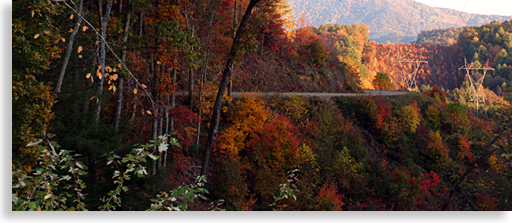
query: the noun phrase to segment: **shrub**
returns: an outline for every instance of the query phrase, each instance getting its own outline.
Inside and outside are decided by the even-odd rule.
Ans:
[[[320,40],[321,39],[316,39],[307,45],[303,45],[307,53],[308,57],[308,59],[313,65],[321,67],[325,66],[329,57],[329,52],[323,45]]]
[[[409,127],[410,131],[415,132],[417,127],[420,123],[421,119],[421,112],[417,106],[416,102],[413,103],[413,104],[403,107],[400,110],[400,117],[403,122]]]
[[[378,72],[372,81],[372,84],[376,90],[392,90],[394,87],[391,80],[389,76],[389,74],[382,72]]]

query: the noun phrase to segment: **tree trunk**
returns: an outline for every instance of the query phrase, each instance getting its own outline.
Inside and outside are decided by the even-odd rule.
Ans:
[[[123,92],[124,86],[124,80],[121,76],[119,79],[118,88],[118,97],[116,103],[116,111],[114,119],[114,131],[117,133],[119,129],[119,124],[122,111]],[[123,38],[121,46],[123,49],[126,48],[126,44],[128,39],[128,32],[130,27],[130,23],[132,11],[133,10],[132,5],[133,0],[129,0],[127,4],[128,4],[128,10],[127,12],[125,26],[123,30],[124,31],[123,36]],[[126,58],[126,50],[123,50],[121,59],[123,64],[125,64]],[[121,11],[121,4],[122,6],[121,2],[119,8]]]
[[[107,28],[109,17],[112,6],[112,0],[107,0],[106,10],[103,13],[103,0],[99,0],[99,8],[101,19],[101,35],[100,40],[99,65],[101,66],[100,71],[102,77],[99,81],[98,85],[99,85],[96,96],[97,100],[97,103],[94,118],[96,124],[98,124],[100,116],[102,100],[104,80],[105,78],[105,70],[106,48],[105,50]]]
[[[193,100],[194,84],[194,71],[191,67],[189,70],[189,96],[190,108],[192,111],[193,107]]]
[[[208,32],[207,38],[205,44],[205,57],[203,62],[203,66],[202,73],[200,80],[199,102],[199,109],[198,113],[199,119],[198,123],[197,132],[196,144],[199,148],[200,138],[201,129],[202,117],[202,95],[203,85],[205,82],[205,78],[207,74],[208,63],[209,61],[211,40],[212,32],[212,28],[214,12],[215,8],[210,5],[210,18]],[[235,7],[236,5],[236,0],[235,2]]]
[[[247,23],[253,8],[261,0],[251,0],[248,6],[240,24],[233,43],[222,77],[214,106],[212,112],[206,147],[203,159],[201,175],[207,176],[208,170],[208,166],[211,153],[212,149],[213,149],[218,131],[222,101],[227,84],[227,78],[232,72],[231,68],[235,60],[236,53],[240,44],[240,39],[245,27]]]
[[[154,99],[158,99],[158,78],[156,74],[156,61],[153,59],[152,63],[150,64],[150,68],[153,75],[152,92],[152,96]],[[153,108],[153,115],[152,113],[153,121],[153,140],[157,141],[158,133],[158,112],[159,114],[158,107],[158,101]],[[157,164],[157,160],[153,160],[153,166],[152,175],[156,175]],[[157,145],[155,144],[152,149],[152,154],[156,155],[156,151]]]
[[[61,88],[66,69],[73,49],[73,44],[76,36],[79,32],[81,22],[82,24],[83,12],[83,0],[80,0],[78,4],[79,4],[79,8],[78,11],[79,15],[76,17],[78,17],[72,32],[68,40],[68,44],[63,62],[59,76],[55,90],[55,94],[60,94],[61,92]]]
[[[238,13],[237,0],[235,0],[234,7],[234,14],[233,27],[234,31],[233,36],[233,40],[235,39],[237,31],[236,29]],[[228,77],[229,83],[228,92],[228,96],[231,97],[232,91],[232,78],[234,67],[234,62],[233,65],[231,67],[232,72],[230,73]]]

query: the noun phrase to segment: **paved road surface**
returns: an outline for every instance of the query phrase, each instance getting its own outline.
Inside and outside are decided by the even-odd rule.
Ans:
[[[241,97],[244,93],[253,95],[264,96],[278,95],[285,96],[289,96],[293,94],[300,96],[319,97],[341,97],[339,96],[348,97],[354,97],[364,95],[369,95],[367,94],[386,96],[401,95],[410,94],[410,92],[398,91],[389,91],[369,90],[364,90],[363,89],[364,93],[329,93],[307,92],[232,92],[232,97]]]

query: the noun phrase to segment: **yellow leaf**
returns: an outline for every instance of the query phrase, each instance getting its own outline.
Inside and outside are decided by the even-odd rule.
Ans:
[[[133,93],[136,94],[137,94],[137,89],[134,89]]]
[[[116,87],[114,85],[113,87],[113,92],[117,91],[116,90]]]
[[[110,79],[108,82],[108,85],[112,84],[111,83]]]
[[[94,43],[97,45],[101,42],[99,40]]]
[[[95,98],[95,96],[93,96],[89,99],[91,100]]]
[[[79,46],[78,49],[78,53],[79,53],[83,50],[82,46]]]
[[[112,78],[113,78],[114,81],[116,81],[118,77],[117,73],[116,75],[115,73]]]
[[[109,90],[112,90],[112,87],[114,86],[110,85],[109,88]],[[109,82],[109,84],[110,84],[110,83]]]
[[[82,55],[79,55],[79,58],[82,58]]]
[[[74,17],[74,15],[72,13],[70,16],[70,19],[73,19]]]
[[[121,64],[118,64],[118,68],[121,68]]]
[[[147,114],[152,115],[152,113],[148,110],[147,109]]]
[[[91,73],[88,73],[86,76],[87,80],[90,76],[91,78]]]
[[[39,34],[35,34],[34,37],[34,39],[37,39],[39,36]]]
[[[66,39],[65,38],[61,38],[62,42],[66,42]]]
[[[106,66],[105,69],[107,72],[111,72],[112,70],[112,68],[108,66]]]
[[[147,88],[147,86],[145,84],[141,84],[143,88]]]
[[[98,78],[101,80],[103,76],[101,72],[98,71],[97,74]]]
[[[113,73],[117,72],[116,68],[113,68],[112,72],[115,72]]]
[[[36,211],[41,211],[40,207],[37,207]]]
[[[83,26],[83,30],[84,32],[89,28],[87,26]]]
[[[47,35],[50,33],[48,32],[50,31],[46,30],[43,32]]]
[[[68,30],[69,33],[73,32],[73,29],[71,27],[69,31]]]
[[[34,13],[35,15],[34,11],[31,11],[31,17],[34,17]]]
[[[159,61],[157,61],[157,64],[160,65],[162,63]]]

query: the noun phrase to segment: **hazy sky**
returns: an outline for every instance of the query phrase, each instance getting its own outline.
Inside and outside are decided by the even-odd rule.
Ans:
[[[512,16],[512,0],[414,0],[416,1],[430,6],[437,7],[448,8],[471,13],[486,14],[493,14],[507,16]],[[467,6],[464,8],[465,4]]]

